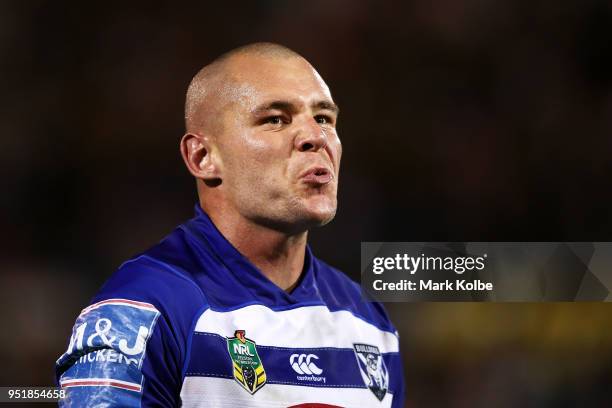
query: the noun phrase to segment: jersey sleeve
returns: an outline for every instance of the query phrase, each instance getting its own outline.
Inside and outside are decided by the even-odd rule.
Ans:
[[[145,373],[143,365],[147,347],[164,347],[157,341],[151,341],[155,331],[159,332],[163,329],[159,323],[160,313],[152,304],[126,299],[117,298],[100,301],[84,309],[78,317],[74,326],[67,351],[60,358],[57,363],[57,373],[59,377],[59,385],[66,390],[66,397],[60,405],[68,407],[87,406],[109,406],[140,407]],[[162,350],[153,350],[154,355]]]
[[[82,407],[86,406],[105,407],[180,407],[180,389],[187,341],[194,311],[202,301],[201,291],[195,288],[193,282],[158,266],[152,267],[145,262],[137,262],[121,268],[106,284],[94,299],[94,303],[84,309],[77,318],[70,337],[67,351],[56,361],[56,377],[59,386],[66,391],[66,397],[60,401],[60,407]]]

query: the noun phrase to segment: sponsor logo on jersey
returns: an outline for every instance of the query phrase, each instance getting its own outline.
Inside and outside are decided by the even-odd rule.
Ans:
[[[354,349],[361,375],[366,385],[380,401],[382,401],[388,389],[389,379],[389,375],[388,371],[378,347],[366,344],[354,344]]]
[[[246,335],[245,330],[236,330],[233,337],[227,337],[227,343],[228,351],[233,364],[233,372],[234,378],[244,389],[253,394],[265,385],[266,381],[266,374],[262,363],[257,351],[255,342],[245,337]]]
[[[109,299],[94,304],[84,309],[78,317],[66,352],[60,359],[78,359],[80,363],[106,361],[123,362],[141,367],[146,344],[159,313],[151,304],[124,299]],[[97,352],[96,356],[84,354]]]
[[[314,354],[292,354],[289,359],[290,366],[299,375],[295,377],[301,381],[326,382],[326,377],[320,376],[324,371],[315,364],[315,360],[320,358]]]
[[[92,304],[83,310],[76,321],[67,350],[57,362],[58,372],[61,376],[60,385],[64,388],[87,387],[98,386],[119,388],[137,392],[141,391],[141,376],[139,372],[143,362],[147,344],[160,313],[152,304],[126,299],[108,299]]]

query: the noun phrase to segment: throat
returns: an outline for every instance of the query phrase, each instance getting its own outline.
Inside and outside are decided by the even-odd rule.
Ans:
[[[308,231],[302,230],[296,233],[283,232],[245,218],[234,212],[228,212],[220,214],[214,212],[210,215],[213,222],[224,237],[244,256],[254,265],[271,281],[280,288],[288,292],[295,288],[303,270],[304,264]]]
[[[290,246],[279,252],[275,251],[267,253],[262,252],[256,253],[243,253],[262,273],[265,276],[277,286],[287,292],[292,291],[297,285],[304,268],[305,250],[305,241],[303,245]]]

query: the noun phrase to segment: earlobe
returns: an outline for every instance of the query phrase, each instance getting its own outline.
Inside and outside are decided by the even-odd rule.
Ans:
[[[182,137],[180,144],[181,155],[188,169],[193,176],[199,179],[203,179],[205,182],[220,179],[219,170],[214,157],[214,151],[209,139],[205,136],[191,133],[187,133]]]

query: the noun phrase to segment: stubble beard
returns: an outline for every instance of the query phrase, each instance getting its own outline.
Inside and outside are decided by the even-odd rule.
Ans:
[[[309,209],[305,199],[295,195],[288,197],[264,200],[258,203],[254,200],[250,201],[252,203],[246,211],[247,218],[259,225],[290,235],[296,235],[317,227],[323,226],[332,221],[336,213],[336,207],[335,203],[329,211],[322,213]]]

